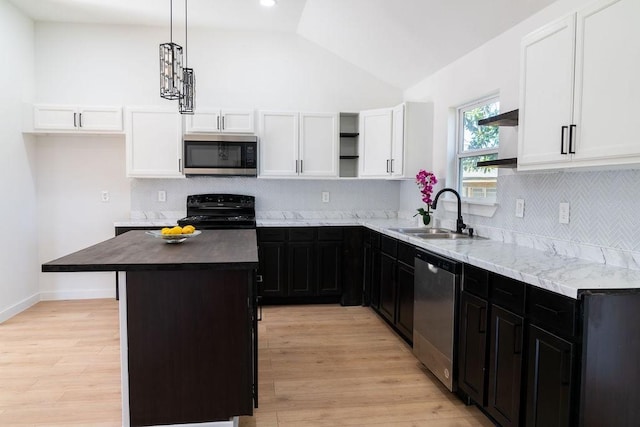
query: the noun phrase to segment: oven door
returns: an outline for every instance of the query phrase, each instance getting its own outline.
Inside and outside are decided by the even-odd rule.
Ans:
[[[192,135],[184,139],[184,175],[224,175],[257,176],[257,138],[254,136],[218,135],[213,138],[208,138],[203,135]]]

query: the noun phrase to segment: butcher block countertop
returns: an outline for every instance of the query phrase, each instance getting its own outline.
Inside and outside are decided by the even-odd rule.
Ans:
[[[141,230],[131,231],[68,255],[46,263],[42,265],[42,272],[116,271],[177,270],[222,269],[252,269],[258,266],[256,229],[247,230],[202,230],[202,234],[190,238],[180,244],[170,244],[163,240],[147,234]]]

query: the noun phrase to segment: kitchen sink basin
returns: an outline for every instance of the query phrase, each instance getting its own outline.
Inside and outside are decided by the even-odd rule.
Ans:
[[[391,230],[399,233],[418,238],[427,240],[438,239],[446,239],[451,240],[475,238],[476,239],[481,239],[477,236],[471,237],[467,234],[460,234],[448,229],[442,228],[392,228]]]

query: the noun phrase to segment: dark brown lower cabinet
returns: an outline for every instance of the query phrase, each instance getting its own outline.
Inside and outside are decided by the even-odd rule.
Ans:
[[[491,306],[491,326],[488,395],[487,410],[503,427],[519,425],[521,392],[523,337],[523,317],[512,313],[497,306]]]
[[[488,302],[467,292],[461,292],[460,305],[459,343],[458,348],[459,354],[458,387],[474,401],[481,406],[486,405],[486,390],[487,330]]]
[[[390,323],[394,323],[396,312],[396,258],[384,252],[380,254],[380,294],[379,311]]]
[[[411,341],[413,340],[414,300],[414,270],[413,266],[409,266],[401,262],[398,262],[397,271],[397,298],[396,325],[400,332]]]
[[[333,302],[345,305],[362,305],[363,246],[362,239],[362,227],[261,227],[257,229],[259,262],[258,272],[259,294],[263,303],[270,304],[322,303]]]
[[[528,329],[528,365],[526,407],[526,426],[545,427],[558,427],[571,425],[570,411],[572,398],[572,387],[574,352],[574,345],[570,342],[556,336],[538,327],[530,325]]]

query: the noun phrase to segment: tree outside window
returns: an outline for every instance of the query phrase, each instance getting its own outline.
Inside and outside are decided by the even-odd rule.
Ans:
[[[497,179],[497,168],[476,167],[476,162],[497,159],[499,144],[499,128],[494,126],[478,126],[477,122],[482,119],[499,114],[499,104],[498,97],[484,99],[458,108],[458,145],[457,154],[458,160],[457,164],[458,170],[458,191],[463,198],[490,203],[496,201]]]

